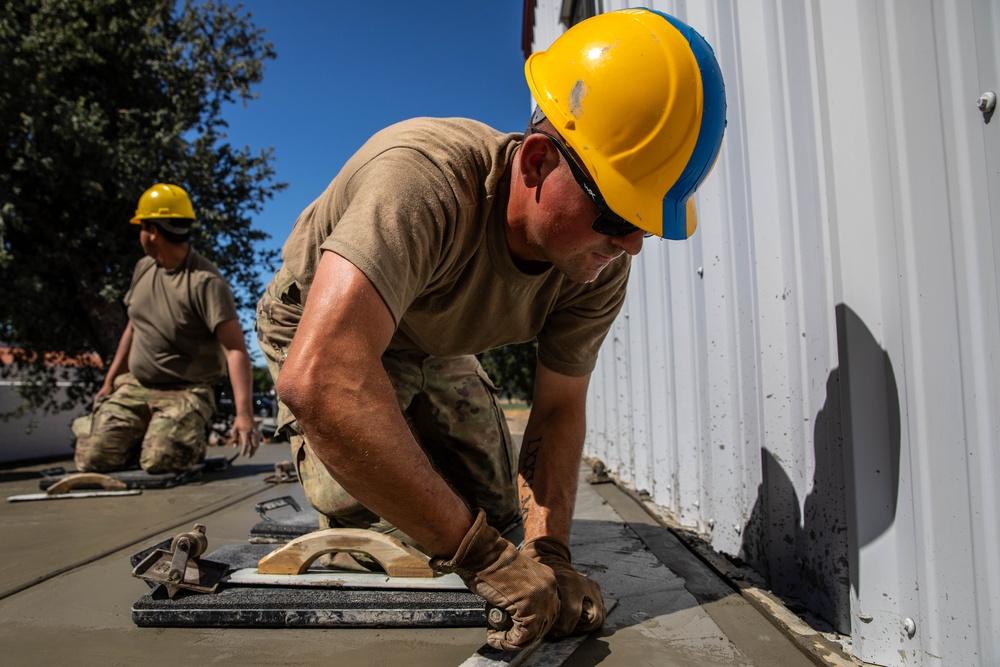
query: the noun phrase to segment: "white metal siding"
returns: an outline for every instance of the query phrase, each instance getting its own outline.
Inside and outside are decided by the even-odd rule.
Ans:
[[[38,411],[30,411],[27,415],[0,422],[0,464],[69,456],[73,452],[74,440],[70,425],[74,419],[87,412],[83,409],[78,408],[68,411],[59,411],[52,414],[45,414]],[[0,414],[12,412],[24,401],[17,392],[19,382],[16,378],[11,380],[0,380]],[[56,400],[65,400],[68,382],[58,382]]]
[[[1000,206],[1000,115],[988,124],[974,102],[984,90],[1000,91],[1000,3],[989,0],[854,0],[677,2],[603,2],[604,10],[643,5],[678,16],[700,31],[714,47],[726,77],[729,123],[719,163],[698,196],[700,229],[687,243],[649,240],[635,264],[626,306],[604,345],[589,397],[587,452],[602,459],[624,482],[644,491],[685,525],[707,533],[718,550],[744,557],[770,578],[773,589],[796,597],[852,636],[857,657],[882,665],[1000,664],[1000,493],[1000,386],[1000,235],[995,227]],[[562,31],[557,0],[538,0],[534,48],[544,48]]]

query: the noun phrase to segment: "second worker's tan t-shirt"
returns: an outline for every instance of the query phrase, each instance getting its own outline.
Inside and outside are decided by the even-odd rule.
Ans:
[[[128,361],[130,371],[144,386],[180,386],[202,384],[213,385],[226,377],[226,363],[223,349],[214,331],[221,322],[238,317],[229,284],[214,265],[191,249],[182,264],[174,269],[165,269],[148,256],[140,259],[135,268],[130,288],[124,299],[133,328],[133,338]]]
[[[601,272],[594,282],[583,284],[571,281],[552,267],[540,274],[526,274],[515,266],[506,243],[505,220],[511,161],[523,135],[504,134],[472,120],[419,118],[396,124],[374,135],[347,163],[325,192],[300,215],[282,251],[284,269],[292,273],[305,303],[322,251],[337,252],[361,270],[379,292],[398,327],[388,349],[417,350],[439,357],[475,354],[507,344],[538,339],[540,362],[553,371],[578,377],[593,370],[601,343],[623,303],[631,259],[624,253]]]

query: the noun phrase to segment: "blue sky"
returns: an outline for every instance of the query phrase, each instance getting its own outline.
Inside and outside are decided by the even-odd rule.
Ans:
[[[280,248],[300,211],[321,193],[350,155],[374,132],[396,121],[417,116],[463,116],[480,120],[506,132],[523,129],[530,114],[530,96],[524,79],[521,40],[521,0],[432,0],[427,2],[388,0],[370,4],[333,0],[247,0],[242,3],[258,27],[264,28],[277,53],[277,59],[268,61],[258,99],[225,110],[231,144],[259,149],[273,146],[277,180],[289,183],[254,220],[254,226],[272,235],[266,247]],[[272,273],[262,270],[266,284]]]

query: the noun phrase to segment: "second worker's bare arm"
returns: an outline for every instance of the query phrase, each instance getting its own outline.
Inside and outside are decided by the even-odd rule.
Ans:
[[[236,414],[232,429],[233,445],[238,448],[243,456],[252,457],[257,450],[260,436],[253,417],[252,376],[251,364],[243,336],[243,332],[237,319],[222,321],[216,328],[215,334],[223,348],[225,354]]]
[[[94,403],[95,407],[102,399],[111,394],[113,390],[114,380],[120,375],[129,371],[128,361],[133,335],[133,330],[131,321],[129,320],[121,337],[114,357],[105,376],[102,386],[94,397]]]

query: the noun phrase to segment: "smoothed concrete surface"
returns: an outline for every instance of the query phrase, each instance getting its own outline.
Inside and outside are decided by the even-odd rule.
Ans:
[[[269,485],[263,482],[261,472],[273,472],[274,460],[260,464],[259,457],[244,461],[238,460],[226,471],[204,473],[201,479],[173,489],[146,489],[140,495],[20,502],[5,502],[9,496],[40,492],[38,470],[57,465],[71,472],[75,470],[72,460],[21,469],[0,471],[0,491],[4,501],[0,509],[0,530],[4,537],[6,558],[0,560],[0,598],[60,571],[87,563],[97,557],[118,549],[128,547],[165,531],[188,528],[200,517],[216,508],[246,499],[251,494],[265,490]],[[269,445],[261,456],[281,454]],[[279,446],[285,452],[276,459],[288,458],[287,447]]]
[[[250,461],[237,460],[230,472],[206,475],[200,482],[170,489],[145,491],[141,496],[3,504],[0,508],[0,534],[6,557],[0,567],[0,660],[6,665],[292,665],[429,666],[460,665],[486,640],[484,628],[428,629],[266,629],[138,628],[131,622],[130,607],[148,588],[145,583],[131,576],[130,555],[200,523],[206,525],[210,552],[225,544],[245,544],[252,526],[260,520],[253,508],[254,503],[288,494],[305,504],[298,484],[270,485],[262,482],[276,461],[289,459],[287,445],[271,444]],[[571,666],[712,665],[804,665],[812,664],[763,618],[687,552],[629,498],[609,485],[591,486],[582,480],[571,544],[576,566],[600,582],[607,596],[619,600],[604,629],[586,640],[565,664]],[[5,496],[37,490],[36,469],[0,471],[0,492]]]

